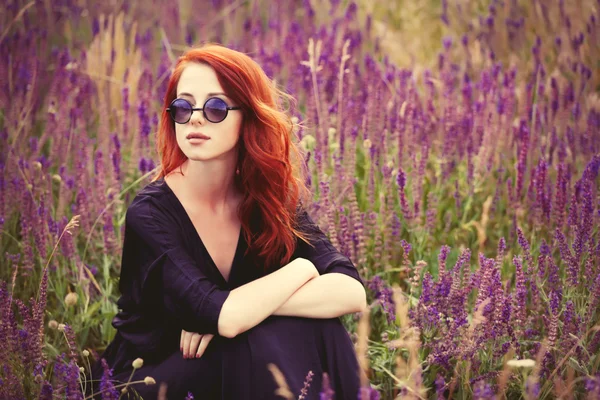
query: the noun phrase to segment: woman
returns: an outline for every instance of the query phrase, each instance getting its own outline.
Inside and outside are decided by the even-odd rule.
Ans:
[[[113,380],[125,383],[131,375],[133,359],[142,358],[145,365],[134,372],[132,381],[153,377],[157,385],[132,385],[144,399],[156,398],[161,381],[166,383],[168,399],[181,399],[189,392],[202,399],[274,399],[278,387],[267,365],[273,362],[281,371],[296,399],[310,370],[315,374],[307,398],[318,398],[324,371],[329,375],[336,399],[356,399],[359,388],[358,365],[350,338],[337,316],[360,311],[366,306],[366,294],[360,278],[351,261],[334,248],[301,205],[310,199],[310,192],[303,184],[298,152],[290,137],[292,125],[289,116],[278,108],[285,94],[278,91],[262,70],[249,56],[215,44],[189,50],[178,60],[168,86],[158,134],[161,170],[154,180],[139,192],[127,210],[118,306],[120,311],[112,323],[118,332],[102,356],[113,371]],[[103,375],[99,361],[92,370],[95,382]]]

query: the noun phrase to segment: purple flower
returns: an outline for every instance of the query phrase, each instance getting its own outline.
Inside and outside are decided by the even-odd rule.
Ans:
[[[432,301],[432,297],[434,294],[434,284],[432,276],[429,272],[425,272],[422,282],[422,289],[420,297],[420,303],[424,304],[428,304]]]
[[[449,50],[452,45],[452,38],[448,36],[447,36],[443,38],[442,43],[443,41],[443,46],[446,51]]]
[[[385,281],[379,276],[375,276],[373,279],[368,282],[367,286],[374,294],[374,298],[378,303],[382,305],[385,314],[386,314],[388,323],[391,324],[395,321],[396,317],[395,312],[395,304],[393,300],[393,291],[390,287],[386,285]]]
[[[444,396],[445,388],[445,382],[444,378],[439,372],[435,381],[436,395],[436,400],[445,400],[445,394]]]
[[[398,190],[400,199],[400,203],[403,214],[405,219],[411,219],[411,213],[409,205],[405,193],[406,179],[406,175],[402,168],[400,168],[397,175],[396,182],[398,186]]]
[[[590,321],[592,317],[597,310],[598,305],[600,304],[600,273],[598,273],[591,287],[590,294],[590,299],[588,303],[588,308],[586,314],[586,324]]]
[[[308,394],[308,390],[312,381],[314,374],[312,371],[309,371],[305,379],[303,387],[301,390],[301,395],[299,396],[299,400],[301,400],[305,399]]]
[[[550,308],[552,314],[558,314],[561,301],[562,297],[561,293],[557,291],[552,291],[550,294],[549,298],[549,302]]]
[[[40,392],[39,400],[53,400],[53,390],[52,386],[48,381],[44,381],[42,388]]]
[[[333,395],[336,393],[331,389],[329,376],[325,371],[323,374],[321,393],[320,391],[319,396],[319,400],[333,400]]]
[[[443,275],[446,271],[446,261],[449,253],[451,249],[448,245],[443,245],[440,250],[440,252],[438,256],[438,275]]]
[[[577,337],[581,336],[580,335],[579,330],[580,330],[581,318],[575,311],[573,302],[569,299],[565,304],[565,309],[563,313],[563,323],[562,336],[565,342],[566,348],[570,348],[574,343],[576,339],[572,338],[571,334]]]
[[[103,375],[101,379],[100,386],[100,391],[102,395],[102,400],[119,400],[119,392],[114,386],[110,378],[114,372],[109,367],[105,359],[102,359],[101,362],[103,370]]]
[[[573,255],[570,250],[565,237],[563,233],[557,228],[555,231],[555,239],[558,243],[559,248],[561,256],[563,260],[567,267],[567,274],[569,278],[570,285],[576,286],[578,281],[579,268],[575,259]]]
[[[487,383],[482,380],[476,383],[473,388],[473,400],[492,400],[496,398],[491,386]]]
[[[536,377],[530,376],[529,376],[525,383],[525,390],[527,394],[527,397],[531,399],[538,399],[541,390],[539,381]]]
[[[515,267],[515,290],[513,320],[514,325],[519,331],[525,322],[527,291],[521,258],[516,255],[513,259],[513,263]]]
[[[595,398],[600,398],[600,372],[593,376],[588,376],[585,381],[585,389],[587,393],[588,398],[592,399]]]
[[[360,387],[357,399],[360,400],[379,400],[380,398],[380,393],[376,390],[369,386],[365,387]]]

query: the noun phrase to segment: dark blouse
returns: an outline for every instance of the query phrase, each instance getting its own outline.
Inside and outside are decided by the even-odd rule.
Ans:
[[[114,318],[111,325],[118,330],[114,340],[102,356],[114,370],[114,374],[130,369],[132,361],[138,357],[143,358],[145,363],[159,362],[173,352],[179,350],[179,339],[182,329],[191,332],[218,334],[217,323],[221,309],[231,290],[266,275],[250,256],[243,256],[248,246],[241,232],[230,273],[229,281],[225,280],[211,258],[181,203],[162,178],[143,188],[133,200],[126,213],[124,241],[119,289],[122,295],[118,301],[119,312]],[[310,234],[314,248],[299,239],[292,259],[299,257],[311,260],[321,274],[336,272],[348,275],[363,283],[353,263],[335,248],[306,212],[302,210],[298,215],[298,229]]]

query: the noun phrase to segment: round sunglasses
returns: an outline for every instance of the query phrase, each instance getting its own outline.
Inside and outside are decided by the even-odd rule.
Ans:
[[[217,97],[213,97],[206,100],[202,108],[194,108],[190,102],[181,98],[174,99],[166,110],[172,118],[174,122],[181,124],[187,123],[191,118],[193,111],[202,111],[205,119],[213,123],[218,123],[223,121],[227,116],[229,110],[238,110],[242,107],[231,107],[223,100]]]

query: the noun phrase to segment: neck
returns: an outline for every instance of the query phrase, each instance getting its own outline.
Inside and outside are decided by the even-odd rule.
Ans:
[[[185,182],[183,188],[185,196],[191,199],[202,208],[214,214],[223,215],[231,211],[231,204],[236,202],[240,195],[237,190],[234,182],[235,164],[230,162],[208,162],[194,161],[188,159],[182,164],[181,169],[184,174],[183,181]]]

